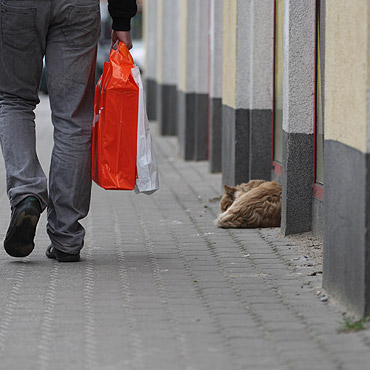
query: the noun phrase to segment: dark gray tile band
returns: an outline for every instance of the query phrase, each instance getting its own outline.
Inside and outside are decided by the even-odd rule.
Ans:
[[[325,207],[324,217],[323,287],[334,297],[352,311],[361,316],[370,315],[370,281],[369,277],[370,265],[370,240],[369,236],[370,222],[370,171],[369,156],[353,148],[339,142],[325,139],[324,176],[325,187],[324,198]]]
[[[181,157],[186,160],[193,160],[194,156],[194,145],[195,137],[194,139],[195,129],[195,93],[185,93],[181,91],[177,91],[177,111],[178,133],[180,152]]]
[[[366,174],[365,197],[366,216],[365,223],[366,230],[365,239],[365,247],[364,245],[365,251],[364,261],[365,281],[365,300],[363,314],[362,316],[366,317],[370,315],[370,155],[369,152],[366,156]]]
[[[272,110],[250,110],[250,145],[249,168],[250,172],[249,179],[258,179],[271,180],[272,155],[272,116],[273,118]]]
[[[235,128],[236,114],[235,109],[227,106],[223,105],[222,110],[222,183],[229,185],[236,185],[235,176]]]
[[[195,131],[194,138],[195,136],[194,156],[194,160],[206,160],[208,157],[208,94],[195,94]]]
[[[227,106],[223,106],[222,141],[222,151],[226,151],[222,161],[222,168],[224,183],[237,184],[248,181],[251,179],[260,179],[271,180],[272,152],[272,110],[262,110],[234,109]]]
[[[221,172],[222,168],[221,162],[222,158],[222,98],[210,98],[209,101],[210,120],[209,145],[209,172],[214,173]]]
[[[281,231],[286,235],[300,233],[310,231],[312,226],[312,207],[313,185],[313,149],[314,143],[312,134],[294,133],[287,133],[283,131],[283,150],[282,203],[282,210]]]
[[[223,184],[234,185],[249,181],[249,158],[250,138],[249,111],[245,109],[235,109],[225,105],[223,105],[222,112],[222,178]]]
[[[160,135],[177,135],[177,89],[175,85],[165,85],[157,84],[157,119],[159,123]]]
[[[146,103],[148,118],[150,120],[156,120],[157,118],[157,82],[154,80],[150,79],[146,79],[145,86],[146,84]]]
[[[312,212],[312,230],[313,234],[317,237],[322,237],[324,225],[323,226],[324,218],[324,204],[323,200],[318,200],[320,199],[313,198],[313,204],[312,202],[313,207]]]

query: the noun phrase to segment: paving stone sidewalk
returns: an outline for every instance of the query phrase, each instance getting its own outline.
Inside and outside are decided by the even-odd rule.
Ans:
[[[62,264],[46,259],[44,252],[48,244],[44,215],[39,224],[35,251],[25,259],[13,259],[0,251],[0,369],[69,369],[221,370],[295,370],[370,370],[370,330],[355,333],[338,333],[343,319],[340,307],[319,294],[322,276],[315,274],[316,265],[287,240],[277,236],[278,230],[225,230],[216,228],[212,222],[216,218],[221,185],[221,175],[209,175],[206,162],[185,162],[179,159],[176,138],[154,137],[160,170],[161,189],[153,196],[137,195],[131,192],[105,191],[94,186],[90,216],[83,222],[88,232],[80,264]],[[41,163],[47,168],[50,156],[52,131],[47,98],[43,98],[37,110],[38,145]],[[1,163],[1,180],[0,225],[4,237],[8,224],[10,211],[4,186],[5,174]]]

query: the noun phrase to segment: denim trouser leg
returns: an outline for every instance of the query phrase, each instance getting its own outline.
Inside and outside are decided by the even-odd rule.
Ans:
[[[96,44],[99,36],[100,24],[99,0],[0,0],[2,11],[1,15],[0,68],[0,129],[1,141],[6,168],[8,193],[13,206],[29,194],[34,194],[39,198],[43,208],[48,207],[48,221],[47,230],[52,243],[57,249],[69,253],[78,253],[83,245],[85,231],[78,221],[88,214],[91,188],[91,124],[93,116],[93,97],[95,77]],[[38,161],[35,149],[34,117],[33,111],[38,101],[37,93],[42,69],[42,57],[46,55],[47,79],[54,129],[54,145],[51,162],[49,185],[49,197],[47,196],[46,179]],[[25,34],[31,34],[27,43],[12,45],[11,38],[13,31]],[[19,25],[25,26],[23,30],[19,30]],[[5,43],[7,37],[10,43]]]
[[[42,71],[42,64],[44,41],[38,37],[38,31],[35,24],[36,17],[35,10],[31,6],[21,8],[6,5],[5,2],[0,1],[1,5],[0,26],[0,138],[3,155],[5,161],[7,190],[12,208],[29,194],[34,194],[39,198],[42,208],[46,208],[47,200],[47,184],[45,175],[38,160],[35,148],[35,133],[34,112],[35,106],[39,102],[37,93]]]
[[[63,252],[76,253],[82,248],[85,231],[78,220],[86,216],[89,209],[91,188],[91,132],[93,116],[93,109],[94,89],[96,73],[96,51],[97,31],[100,25],[100,15],[98,6],[94,5],[89,7],[79,7],[78,12],[73,9],[69,13],[69,21],[72,25],[68,25],[60,32],[59,27],[50,29],[46,50],[47,77],[54,130],[54,142],[49,179],[50,183],[49,188],[48,221],[47,230],[53,245]],[[73,24],[85,27],[81,29],[73,30]]]

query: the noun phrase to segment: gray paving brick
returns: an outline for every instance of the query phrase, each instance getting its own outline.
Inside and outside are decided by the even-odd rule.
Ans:
[[[296,262],[302,253],[284,239],[275,237],[274,230],[225,230],[216,228],[212,223],[219,211],[218,203],[208,201],[220,195],[221,176],[207,173],[207,163],[182,162],[177,156],[177,142],[175,138],[153,136],[160,168],[161,190],[150,197],[131,193],[105,191],[94,185],[90,216],[83,222],[88,230],[80,264],[60,264],[46,259],[43,253],[49,241],[45,233],[45,214],[41,219],[37,234],[35,252],[23,261],[14,261],[3,252],[0,256],[0,369],[75,369],[226,370],[293,370],[297,369],[322,370],[367,370],[370,362],[368,333],[339,334],[337,330],[342,320],[341,310],[332,302],[325,304],[315,295],[321,284],[321,276],[307,277],[309,269]],[[38,139],[40,160],[47,167],[52,141],[47,100],[43,98],[37,112]],[[0,228],[7,229],[9,213],[8,205],[0,201]],[[2,199],[6,199],[5,188],[0,188]],[[0,173],[5,173],[1,163]]]

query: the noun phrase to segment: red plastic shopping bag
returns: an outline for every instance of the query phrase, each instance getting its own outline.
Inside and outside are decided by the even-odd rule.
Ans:
[[[132,76],[131,71],[134,66],[133,60],[128,50],[121,42],[117,51],[112,49],[109,62],[105,62],[103,73],[96,87],[94,108],[95,112],[92,133],[92,169],[93,179],[97,184],[106,189],[131,190],[135,188],[137,169],[136,170],[139,94],[139,87]]]
[[[95,117],[93,125],[92,165],[93,179],[97,184],[106,189],[123,190],[134,190],[138,193],[151,194],[159,188],[158,171],[145,105],[144,91],[139,68],[135,66],[132,57],[124,44],[120,43],[117,51],[111,50],[110,61],[104,64],[103,74],[97,85],[95,93]]]

